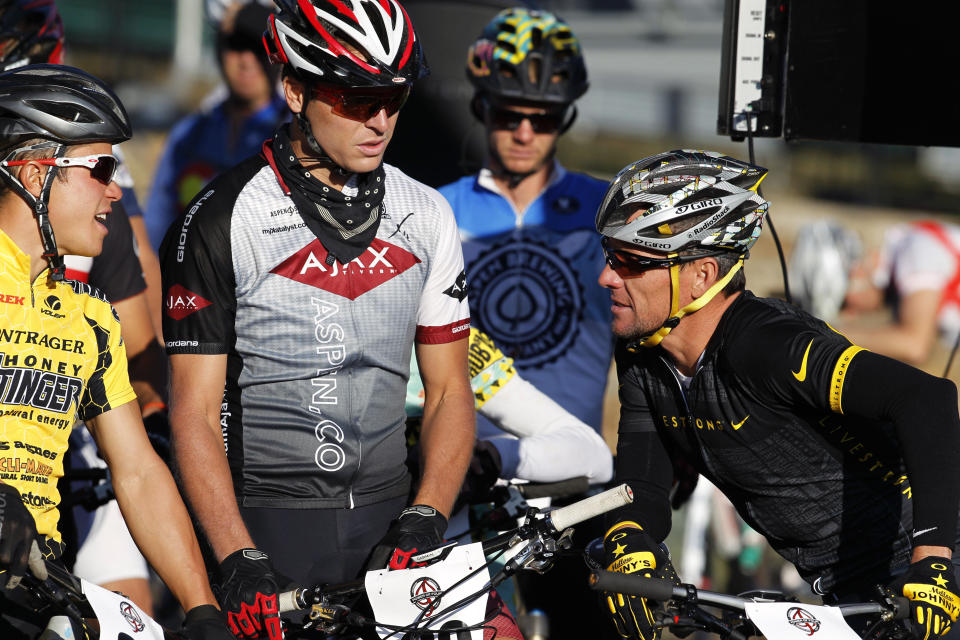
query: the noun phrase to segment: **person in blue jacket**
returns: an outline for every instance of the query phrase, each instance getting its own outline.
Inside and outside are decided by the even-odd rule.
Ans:
[[[476,90],[471,109],[485,127],[488,144],[483,170],[439,189],[452,206],[461,234],[469,284],[472,323],[492,337],[528,381],[578,418],[599,431],[602,418],[602,402],[612,355],[612,343],[608,330],[611,313],[596,280],[604,265],[600,242],[592,232],[593,218],[606,190],[602,181],[564,169],[555,158],[557,140],[576,118],[574,102],[588,90],[587,75],[580,43],[566,23],[550,12],[513,8],[498,13],[467,52],[466,74]],[[478,436],[496,431],[478,416]]]
[[[264,141],[272,136],[275,129],[288,115],[285,102],[277,89],[276,73],[267,60],[261,40],[263,29],[272,10],[259,2],[236,0],[221,8],[221,17],[208,12],[216,27],[217,58],[225,89],[197,111],[176,123],[169,134],[164,152],[159,161],[146,205],[144,218],[152,247],[159,247],[170,224],[181,214],[184,207],[207,183],[220,173],[259,151]]]

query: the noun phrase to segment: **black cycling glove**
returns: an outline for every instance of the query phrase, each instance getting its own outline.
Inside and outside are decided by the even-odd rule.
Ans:
[[[631,522],[620,522],[612,527],[606,534],[603,541],[605,566],[608,571],[639,575],[650,578],[668,579],[679,585],[679,579],[663,547],[655,542],[638,524]],[[602,595],[606,601],[604,609],[609,612],[617,631],[621,637],[633,640],[655,640],[659,638],[662,630],[657,624],[654,614],[660,604],[641,597],[607,592]]]
[[[19,491],[12,485],[0,483],[0,589],[13,589],[17,587],[25,574],[28,566],[33,574],[42,580],[47,578],[46,568],[37,543],[38,535],[34,518],[24,505]]]
[[[231,630],[236,637],[245,639],[264,638],[271,640],[281,640],[282,632],[278,606],[278,578],[267,554],[255,549],[241,549],[226,557],[219,567],[221,579],[216,594]]]
[[[948,632],[960,613],[960,594],[954,574],[954,567],[950,559],[938,557],[928,557],[910,565],[906,572],[890,583],[890,587],[897,596],[906,596],[910,601],[910,620],[905,624],[914,637],[921,640],[942,636]]]
[[[414,505],[403,510],[385,535],[374,548],[367,564],[367,570],[375,570],[384,568],[403,569],[421,565],[410,562],[410,556],[418,551],[423,551],[437,546],[442,543],[447,526],[447,519],[432,507],[424,505]]]
[[[228,630],[221,612],[212,605],[200,605],[187,612],[183,624],[186,637],[190,640],[234,640],[233,634]]]

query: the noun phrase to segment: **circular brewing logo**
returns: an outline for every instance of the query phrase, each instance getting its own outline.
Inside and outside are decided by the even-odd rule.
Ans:
[[[551,247],[527,240],[522,242],[510,241],[492,247],[479,255],[468,268],[468,275],[471,315],[478,327],[488,333],[507,355],[514,358],[523,366],[541,366],[562,356],[577,338],[583,306],[583,293],[575,273],[568,261]]]

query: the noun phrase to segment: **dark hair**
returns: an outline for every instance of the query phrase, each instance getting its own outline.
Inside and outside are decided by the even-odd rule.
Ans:
[[[8,160],[28,160],[49,158],[53,156],[55,150],[54,146],[26,151],[22,151],[14,154]],[[36,139],[27,140],[20,143],[20,147],[27,147],[51,141],[41,138],[34,138]],[[0,180],[0,198],[4,198],[11,190],[10,185],[4,180]],[[57,171],[56,176],[62,182],[67,182],[68,172],[64,171]],[[0,152],[0,154],[10,153],[9,151]]]

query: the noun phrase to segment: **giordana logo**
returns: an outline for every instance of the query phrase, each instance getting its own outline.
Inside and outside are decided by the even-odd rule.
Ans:
[[[140,615],[134,606],[129,602],[125,601],[120,604],[120,610],[121,614],[131,627],[134,633],[139,633],[145,630],[145,625]]]
[[[429,577],[420,577],[411,584],[410,591],[410,600],[416,607],[425,612],[425,617],[430,617],[436,610],[444,594],[436,580]]]
[[[58,296],[51,294],[46,297],[43,301],[43,306],[41,309],[41,313],[56,318],[64,318],[66,314],[57,313],[61,308],[62,304],[60,299]]]
[[[165,302],[166,314],[175,320],[180,320],[199,310],[211,305],[211,302],[178,284],[173,286],[168,290]]]
[[[800,607],[791,607],[787,612],[787,618],[789,623],[799,630],[803,632],[808,636],[811,636],[819,630],[821,625],[820,621],[811,613],[807,610]]]
[[[345,265],[335,261],[331,264],[327,263],[328,251],[316,239],[272,269],[271,273],[353,300],[399,275],[413,266],[421,262],[416,256],[402,248],[380,239],[375,239],[363,254]]]

